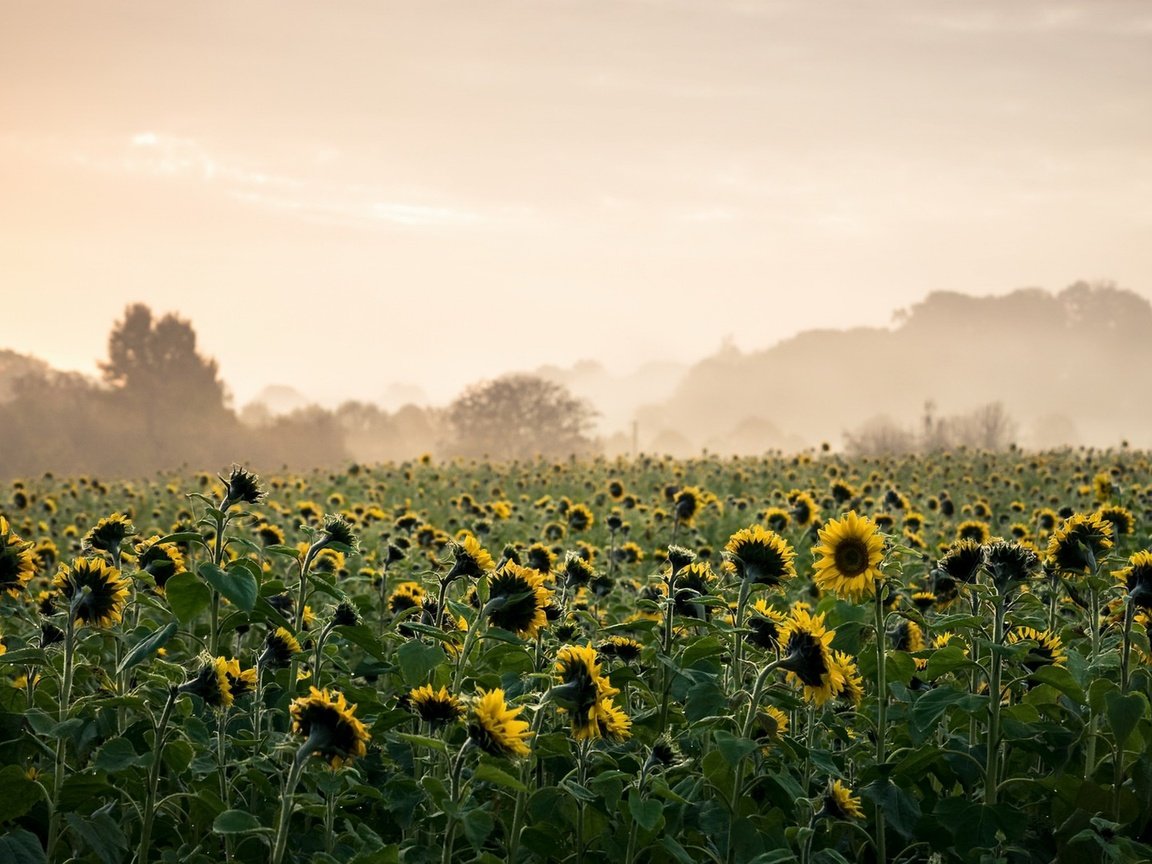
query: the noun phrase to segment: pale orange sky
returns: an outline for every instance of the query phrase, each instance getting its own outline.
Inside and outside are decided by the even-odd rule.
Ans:
[[[858,0],[426,0],[42,2],[0,1],[0,346],[36,354],[62,367],[94,371],[113,323],[134,300],[186,316],[242,404],[266,383],[289,383],[318,398],[379,397],[393,381],[417,384],[436,400],[450,399],[464,384],[507,370],[595,357],[622,373],[649,359],[697,360],[729,338],[746,351],[763,348],[803,328],[888,324],[892,312],[939,288],[982,294],[1103,277],[1152,298],[1152,4],[1141,0]]]

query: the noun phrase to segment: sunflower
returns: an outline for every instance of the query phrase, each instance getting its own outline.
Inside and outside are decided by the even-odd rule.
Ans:
[[[153,536],[135,546],[135,551],[138,557],[137,566],[140,571],[148,573],[154,582],[158,593],[163,593],[166,582],[173,576],[186,571],[183,555],[174,543],[160,543],[158,534]]]
[[[129,582],[121,577],[120,571],[110,566],[101,558],[79,558],[74,560],[71,566],[62,565],[53,580],[52,588],[66,598],[73,617],[77,625],[111,626],[121,620],[124,607],[129,594]]]
[[[388,599],[389,610],[395,615],[412,608],[424,606],[426,601],[426,593],[421,585],[414,581],[406,581],[398,584]]]
[[[890,634],[894,650],[912,653],[924,650],[925,646],[923,631],[917,623],[908,619],[901,619]]]
[[[847,600],[857,602],[866,596],[875,596],[877,580],[881,578],[879,565],[883,557],[883,538],[876,526],[867,516],[859,516],[852,510],[842,519],[829,521],[818,533],[820,543],[812,552],[820,557],[815,563],[815,582],[822,590],[830,590]]]
[[[968,586],[974,582],[984,562],[984,546],[975,540],[965,539],[954,542],[940,559],[932,573],[932,588],[939,602],[944,604],[956,598],[960,586]]]
[[[528,638],[534,638],[547,623],[546,609],[552,599],[552,592],[545,587],[543,573],[508,562],[492,575],[490,585],[489,620],[492,625]]]
[[[1020,584],[1028,581],[1036,575],[1040,564],[1039,557],[1035,550],[1027,543],[997,539],[984,546],[984,565],[999,593],[1004,594]]]
[[[777,650],[780,646],[780,635],[787,622],[787,616],[771,607],[762,599],[757,599],[750,608],[751,614],[747,622],[750,631],[745,637],[746,641],[763,650]]]
[[[812,495],[807,492],[796,490],[792,490],[787,497],[788,502],[791,507],[789,514],[799,527],[807,527],[817,522],[820,517],[820,509]]]
[[[840,691],[844,684],[844,674],[834,663],[829,645],[835,636],[835,631],[827,631],[824,626],[824,614],[813,616],[803,609],[795,609],[780,635],[783,657],[781,667],[788,670],[788,680],[802,685],[804,698],[820,707]]]
[[[841,820],[849,820],[860,819],[864,817],[860,799],[852,794],[851,790],[840,781],[835,779],[830,785],[824,798],[822,815]]]
[[[1132,534],[1135,528],[1135,517],[1129,509],[1118,505],[1100,507],[1097,514],[1112,527],[1112,537]]]
[[[708,620],[711,608],[699,602],[703,596],[713,594],[716,581],[716,577],[711,568],[706,562],[695,561],[679,571],[675,584],[674,609],[676,614],[695,619]],[[666,587],[661,582],[661,588]]]
[[[1063,666],[1067,661],[1067,656],[1063,650],[1063,644],[1059,637],[1050,630],[1040,631],[1030,627],[1018,627],[1010,631],[1007,635],[1007,644],[1016,644],[1027,641],[1034,641],[1038,647],[1030,651],[1022,662],[1030,671],[1034,672],[1046,665]]]
[[[1065,520],[1051,535],[1046,552],[1047,561],[1056,571],[1068,573],[1085,573],[1096,568],[1101,557],[1113,546],[1111,523],[1102,518],[1099,513],[1074,514]]]
[[[178,688],[180,692],[198,695],[208,706],[219,709],[226,709],[233,704],[234,696],[228,674],[228,661],[223,657],[214,658],[206,654],[202,654],[196,675]]]
[[[788,730],[789,720],[787,713],[774,706],[768,706],[758,711],[756,717],[756,728],[754,732],[754,737],[762,746],[762,752],[766,752],[770,743],[781,740]]]
[[[631,718],[621,709],[615,706],[611,697],[604,697],[598,701],[594,709],[594,718],[598,737],[609,741],[618,742],[625,740],[631,736]]]
[[[690,524],[702,505],[703,494],[699,488],[693,487],[685,487],[677,492],[673,499],[673,510],[676,520],[685,524]]]
[[[435,692],[430,684],[409,691],[408,698],[408,705],[421,719],[434,727],[442,726],[461,718],[466,712],[461,700],[450,694],[447,688],[443,686]]]
[[[119,513],[115,513],[107,517],[100,519],[94,527],[83,537],[83,548],[107,552],[118,552],[121,544],[128,536],[136,535],[137,531],[129,518]]]
[[[283,626],[277,628],[274,632],[270,632],[266,638],[263,650],[257,660],[257,666],[269,665],[276,669],[289,665],[294,654],[301,653],[302,649],[296,638]]]
[[[255,532],[263,547],[275,545],[284,545],[286,540],[283,530],[277,526],[267,522],[263,522],[256,527]]]
[[[858,708],[864,696],[863,680],[859,672],[855,659],[848,653],[838,650],[833,652],[832,663],[836,667],[843,677],[843,684],[836,696],[841,702],[853,708]]]
[[[918,590],[912,593],[910,598],[913,605],[922,613],[928,612],[937,602],[937,595],[931,591]]]
[[[36,568],[36,553],[33,544],[25,542],[11,530],[10,525],[4,517],[0,515],[0,591],[5,591],[13,598],[17,598],[34,575]]]
[[[599,729],[597,723],[597,706],[605,699],[618,693],[602,674],[595,650],[591,646],[567,645],[558,650],[555,671],[560,683],[549,692],[549,696],[565,711],[571,713],[573,734],[577,741],[599,737]]]
[[[454,558],[453,565],[445,577],[448,581],[461,577],[477,578],[494,569],[494,562],[491,556],[471,533],[465,532],[462,538],[458,541],[452,541],[450,545]]]
[[[555,564],[555,556],[549,548],[541,543],[534,543],[528,549],[526,553],[527,566],[544,574],[549,574],[552,570]]]
[[[528,722],[517,718],[523,706],[512,709],[507,706],[504,690],[500,689],[487,690],[479,689],[470,706],[468,720],[468,738],[485,752],[495,756],[527,756],[530,752],[525,740],[531,735]]]
[[[588,585],[595,577],[595,571],[586,559],[577,553],[570,551],[566,553],[563,570],[564,582],[568,587]]]
[[[242,669],[238,659],[234,658],[226,661],[225,672],[233,698],[238,698],[254,692],[257,684],[257,668]]]
[[[594,523],[594,518],[592,512],[589,507],[583,504],[575,504],[569,508],[567,515],[568,526],[574,532],[581,532],[590,528]]]
[[[638,641],[625,636],[613,635],[597,647],[598,654],[605,657],[614,657],[629,663],[639,659],[644,645]]]
[[[1117,581],[1125,587],[1133,604],[1138,607],[1145,610],[1152,609],[1152,551],[1138,551],[1129,558],[1129,566],[1113,573]]]
[[[267,494],[259,487],[260,479],[257,475],[239,466],[233,465],[228,479],[220,478],[226,485],[226,493],[220,509],[225,511],[237,503],[257,504],[265,498]]]
[[[356,705],[348,703],[342,693],[311,687],[309,696],[295,699],[290,706],[293,733],[303,736],[307,739],[301,749],[305,753],[314,753],[326,759],[333,768],[338,768],[355,757],[363,757],[366,753],[366,746],[370,736],[364,724],[354,716]]]
[[[796,576],[794,564],[795,552],[787,541],[774,532],[757,525],[752,525],[733,534],[724,548],[726,562],[731,564],[739,578],[750,583],[775,587]]]

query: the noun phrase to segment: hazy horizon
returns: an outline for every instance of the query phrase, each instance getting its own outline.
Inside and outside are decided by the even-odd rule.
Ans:
[[[593,359],[620,375],[655,360],[692,364],[728,343],[752,352],[809,329],[887,326],[893,313],[938,290],[997,296],[1029,285],[1057,291],[1079,279],[1107,279],[1152,300],[1152,7],[1136,0],[956,4],[935,0],[816,4],[794,0],[684,0],[299,3],[0,2],[0,281],[5,293],[0,344],[63,368],[94,372],[114,323],[134,301],[189,318],[241,407],[266,385],[287,383],[320,402],[381,398],[392,383],[414,385],[442,404],[471,382],[509,371]]]

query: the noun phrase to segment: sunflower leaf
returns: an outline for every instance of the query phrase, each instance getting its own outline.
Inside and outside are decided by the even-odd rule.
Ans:
[[[14,864],[46,864],[47,858],[39,839],[31,832],[21,829],[15,829],[0,837],[0,860]]]
[[[44,792],[43,787],[29,778],[21,767],[16,765],[9,765],[0,770],[0,822],[6,822],[21,817],[43,797]],[[8,857],[0,856],[0,860],[8,860]]]
[[[491,763],[481,762],[473,773],[473,780],[487,782],[510,789],[517,792],[527,792],[527,787],[519,780]]]
[[[202,578],[220,594],[245,612],[250,612],[254,609],[259,590],[258,582],[247,569],[238,567],[231,570],[225,570],[210,562],[204,562],[196,570]]]
[[[176,621],[171,621],[162,627],[148,635],[135,645],[124,657],[116,668],[117,673],[121,673],[142,661],[168,643],[177,631],[178,625]]]
[[[186,624],[196,618],[211,603],[211,593],[208,587],[192,573],[185,572],[175,575],[168,580],[165,586],[165,594],[170,608],[179,621]]]

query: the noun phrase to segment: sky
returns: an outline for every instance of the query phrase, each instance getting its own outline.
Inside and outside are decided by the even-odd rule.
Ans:
[[[694,362],[728,343],[750,352],[812,327],[888,326],[894,313],[938,289],[996,295],[1029,285],[1058,290],[1079,279],[1107,279],[1152,299],[1152,4],[1141,0],[856,0],[328,0],[204,0],[200,2],[0,0],[0,346],[37,355],[59,367],[94,372],[114,323],[133,301],[188,318],[241,405],[267,384],[289,384],[320,400],[381,398],[393,382],[417,385],[434,401],[447,401],[468,384],[507,371],[592,358],[623,374],[652,359]]]

